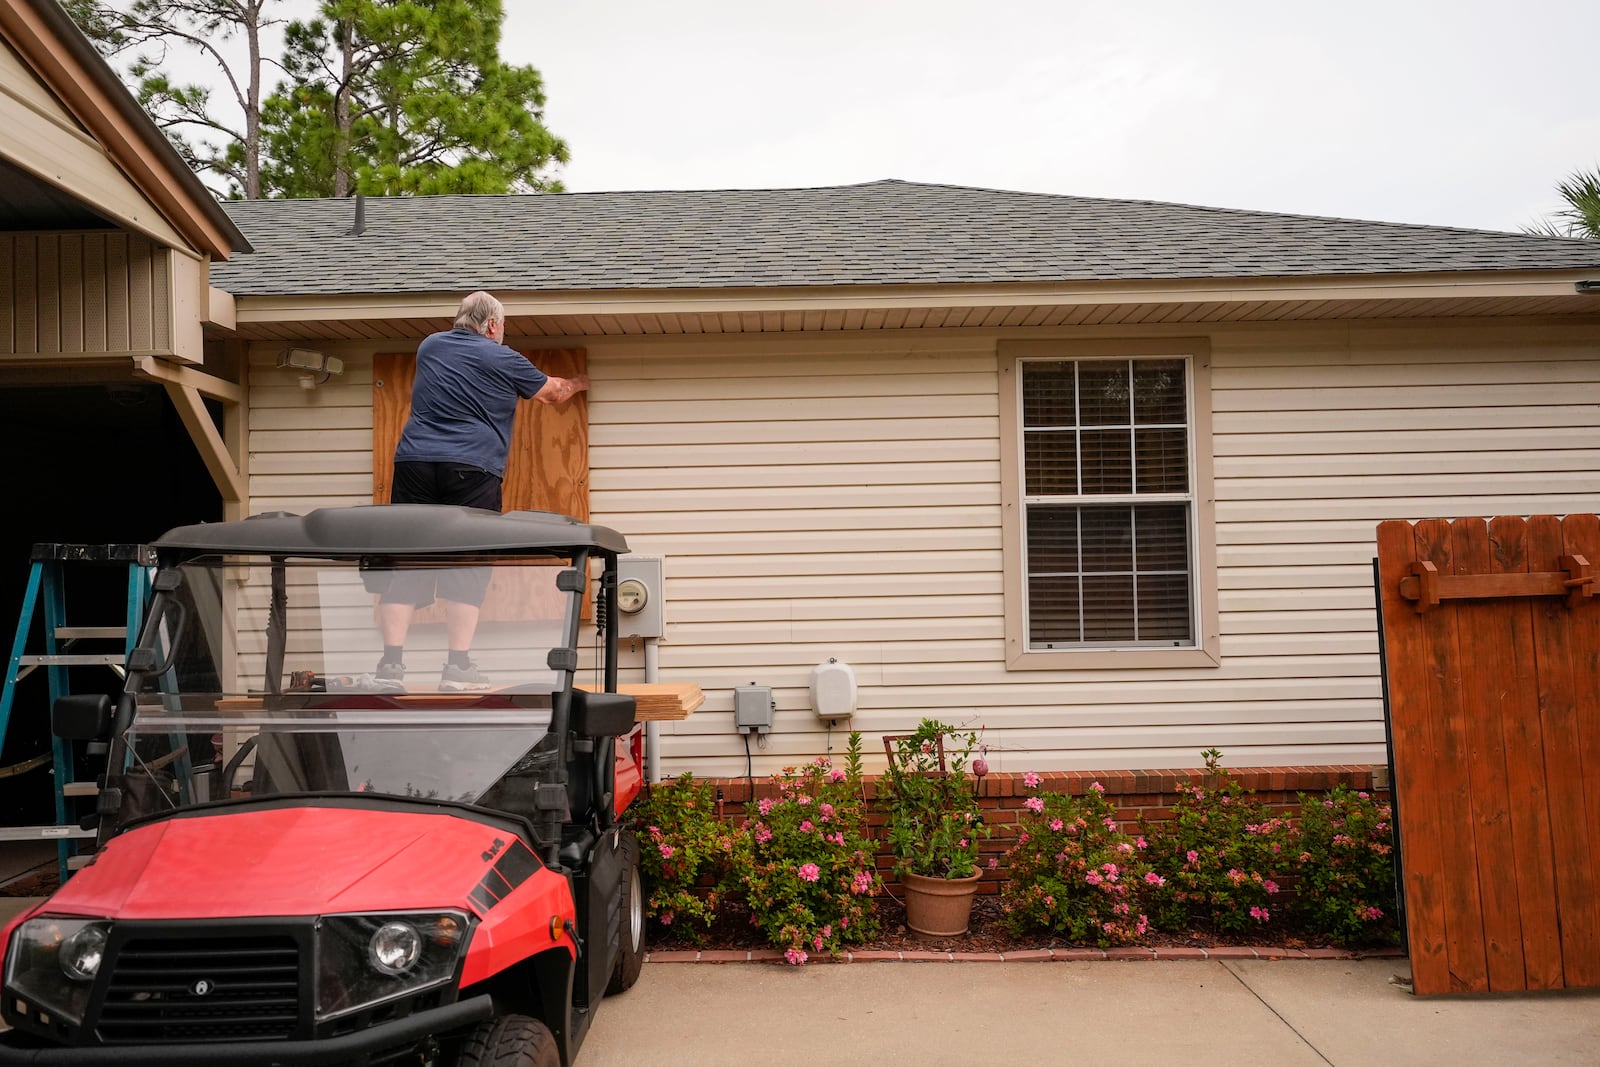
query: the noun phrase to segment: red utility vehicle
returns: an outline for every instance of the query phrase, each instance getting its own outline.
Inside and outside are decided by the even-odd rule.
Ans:
[[[159,539],[153,597],[121,698],[66,696],[52,709],[56,732],[106,754],[98,803],[99,851],[57,893],[6,927],[0,1064],[442,1064],[552,1067],[572,1063],[603,995],[627,990],[640,974],[644,928],[636,839],[618,820],[643,783],[634,698],[617,693],[616,568],[627,543],[617,532],[548,513],[497,514],[459,507],[392,505],[321,510],[178,528]],[[440,692],[446,621],[437,607],[419,609],[408,636],[405,686],[371,675],[381,652],[373,602],[397,582],[447,592],[488,581],[472,649],[493,687],[479,692]],[[583,611],[590,586],[597,588],[592,619]]]

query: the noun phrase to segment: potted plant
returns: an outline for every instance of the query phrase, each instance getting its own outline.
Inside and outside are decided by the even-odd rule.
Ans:
[[[886,836],[895,861],[895,871],[905,891],[908,928],[925,936],[957,936],[967,931],[973,897],[981,874],[978,867],[979,843],[990,834],[978,804],[975,780],[967,772],[977,741],[976,734],[925,718],[913,734],[884,736],[888,767],[878,784],[878,799],[886,818]]]

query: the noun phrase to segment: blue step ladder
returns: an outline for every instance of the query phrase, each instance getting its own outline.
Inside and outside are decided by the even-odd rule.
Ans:
[[[49,696],[41,715],[47,724],[56,699],[69,693],[69,669],[101,667],[124,678],[126,658],[134,646],[150,593],[155,556],[148,546],[136,544],[97,545],[42,543],[33,545],[29,575],[0,698],[0,745],[8,735],[18,682],[38,668],[46,669]],[[20,774],[49,762],[51,767],[55,825],[0,827],[0,841],[56,840],[61,881],[90,858],[76,851],[78,841],[95,839],[96,831],[79,827],[76,798],[98,796],[97,783],[76,781],[73,745],[53,736],[51,751],[5,769],[0,774]],[[68,570],[76,573],[85,566],[126,569],[126,621],[117,626],[73,626],[68,624],[65,580]],[[42,636],[34,633],[42,613]],[[29,709],[29,717],[41,712]]]

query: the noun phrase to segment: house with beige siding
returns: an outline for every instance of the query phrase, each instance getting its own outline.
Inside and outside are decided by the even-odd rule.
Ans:
[[[665,632],[631,649],[631,678],[698,683],[708,699],[690,718],[658,728],[658,774],[744,775],[842,748],[844,731],[900,733],[925,715],[982,728],[995,770],[1192,767],[1214,745],[1233,767],[1384,763],[1385,735],[1372,573],[1375,525],[1386,518],[1589,511],[1600,501],[1600,242],[883,181],[834,188],[232,203],[225,208],[255,249],[214,269],[215,284],[234,298],[234,338],[245,346],[249,509],[296,511],[382,499],[411,356],[419,339],[446,326],[462,293],[487,287],[507,303],[511,345],[593,379],[582,409],[518,447],[518,463],[546,468],[542,486],[511,494],[522,504],[575,512],[624,532],[634,552],[664,560]],[[854,715],[833,723],[812,710],[811,672],[830,659],[850,665],[858,685]],[[774,728],[749,751],[733,724],[736,687],[773,689]],[[313,382],[283,362],[290,348],[338,357],[343,373]]]
[[[44,3],[0,0],[3,177],[0,201],[0,396],[27,436],[6,438],[7,465],[37,471],[36,507],[8,518],[10,540],[142,540],[182,520],[382,502],[419,340],[448,326],[463,293],[489,288],[508,306],[508,342],[557,373],[587,372],[593,390],[570,405],[519,414],[507,504],[566,511],[621,530],[636,555],[661,559],[663,632],[626,642],[625,680],[697,683],[707,700],[691,717],[654,728],[655,774],[758,775],[844,746],[844,732],[900,733],[926,715],[981,729],[994,770],[1189,768],[1212,746],[1234,767],[1384,763],[1382,684],[1372,578],[1376,523],[1387,519],[1596,511],[1600,500],[1600,242],[889,181],[829,188],[209,203],[139,123]],[[162,500],[152,515],[94,503],[63,531],[88,465]],[[812,707],[812,672],[833,659],[856,678],[853,715],[823,720]],[[14,128],[14,114],[47,124],[88,163],[54,170]],[[750,744],[734,727],[735,689],[771,687],[773,728]],[[49,59],[70,56],[103,97],[91,108]],[[98,108],[138,132],[119,142],[83,116]],[[167,165],[160,181],[142,179],[135,147]],[[119,240],[145,268],[123,288]],[[123,337],[148,303],[157,329]],[[102,433],[90,455],[69,444]]]

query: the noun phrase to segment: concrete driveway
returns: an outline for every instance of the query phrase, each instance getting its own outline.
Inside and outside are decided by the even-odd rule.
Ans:
[[[1000,963],[869,963],[809,965],[648,963],[635,989],[603,1003],[576,1066],[724,1065],[943,1064],[1181,1064],[1185,1067],[1431,1065],[1462,1067],[1502,1064],[1585,1065],[1600,1063],[1600,992],[1465,998],[1419,998],[1390,980],[1410,973],[1405,959]]]
[[[1178,960],[1070,962],[893,962],[819,963],[800,968],[768,963],[647,963],[633,991],[604,1001],[575,1067],[855,1065],[1096,1064],[1180,1064],[1184,1067],[1383,1067],[1493,1067],[1500,1064],[1587,1067],[1600,1064],[1600,991],[1506,996],[1418,998],[1392,979],[1410,977],[1405,958],[1350,960]],[[34,901],[0,898],[0,922]]]

